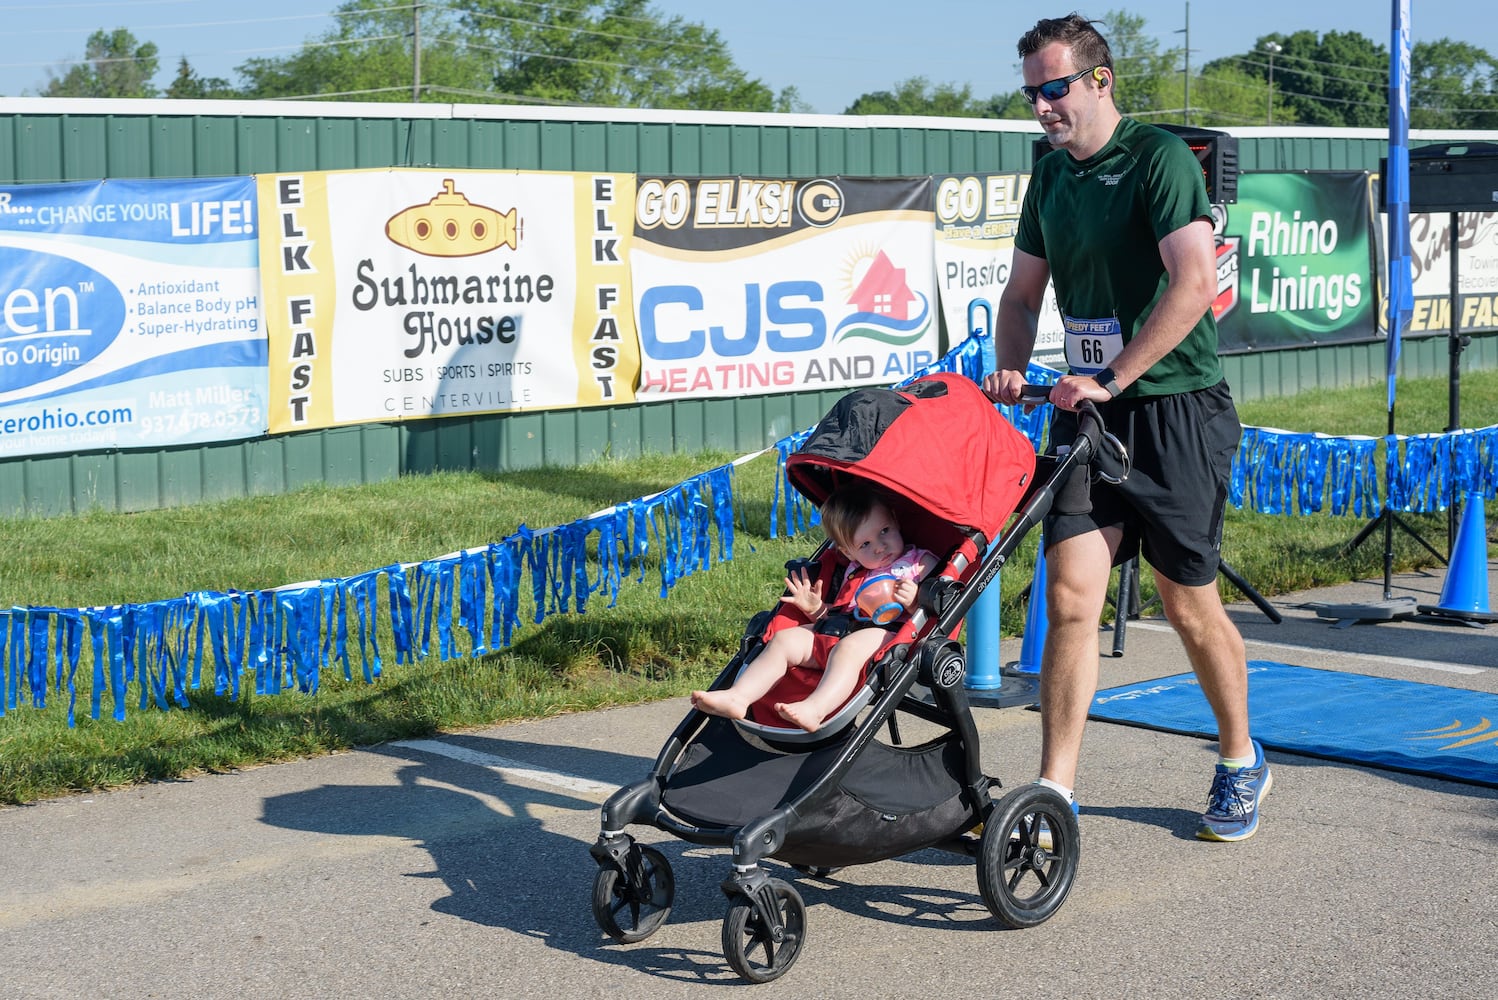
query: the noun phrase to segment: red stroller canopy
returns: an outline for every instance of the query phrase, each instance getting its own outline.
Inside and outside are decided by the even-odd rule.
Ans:
[[[971,378],[946,372],[925,376],[900,389],[872,388],[854,390],[837,402],[798,451],[787,458],[786,476],[791,485],[818,506],[851,476],[879,485],[915,507],[914,513],[902,504],[899,513],[907,537],[931,548],[950,538],[950,529],[937,526],[936,521],[961,529],[977,529],[992,543],[1021,501],[1034,472],[1035,454],[1031,442],[1008,422]]]

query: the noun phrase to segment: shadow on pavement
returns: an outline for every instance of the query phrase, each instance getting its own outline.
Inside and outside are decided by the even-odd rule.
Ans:
[[[653,837],[647,838],[666,855],[675,873],[677,889],[669,921],[658,938],[628,946],[615,944],[598,929],[591,912],[592,881],[598,868],[586,850],[597,826],[588,827],[587,841],[555,831],[557,826],[577,827],[576,819],[558,821],[558,813],[597,813],[596,798],[516,783],[493,770],[391,744],[372,751],[411,762],[397,769],[395,785],[329,785],[265,799],[261,819],[268,825],[335,836],[398,838],[416,843],[432,858],[432,871],[406,872],[404,878],[439,879],[446,893],[431,909],[472,923],[508,929],[567,952],[674,981],[740,983],[718,950],[665,945],[666,940],[700,942],[705,929],[715,945],[728,901],[717,885],[730,871],[726,852]],[[915,885],[852,883],[837,877],[814,878],[773,862],[775,876],[795,883],[809,908],[822,903],[848,913],[896,925],[991,932],[1000,928],[980,899],[975,874],[971,892]],[[644,774],[649,764],[640,758],[565,747],[567,769],[580,774]],[[517,741],[463,736],[465,745],[516,760],[549,749]],[[899,860],[919,866],[975,863],[945,852],[929,850]]]

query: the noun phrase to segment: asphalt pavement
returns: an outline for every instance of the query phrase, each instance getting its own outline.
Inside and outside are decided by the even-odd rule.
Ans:
[[[1214,747],[1200,739],[1099,722],[1090,723],[1079,782],[1082,858],[1071,897],[1050,921],[1030,930],[1002,930],[981,902],[972,861],[932,850],[815,879],[790,872],[808,905],[807,938],[798,962],[781,981],[749,987],[725,966],[720,944],[727,856],[646,830],[633,831],[665,852],[676,875],[675,905],[666,925],[641,944],[619,945],[600,934],[589,909],[599,806],[612,789],[642,776],[686,706],[677,701],[501,726],[316,759],[0,809],[0,987],[7,998],[208,998],[699,997],[745,988],[763,997],[902,997],[974,994],[1062,997],[1448,997],[1498,994],[1498,790],[1271,752],[1275,778],[1256,837],[1239,844],[1204,844],[1192,836],[1209,784]],[[1277,625],[1248,601],[1230,607],[1254,658],[1498,693],[1498,630],[1410,617],[1337,626],[1314,608],[1383,600],[1382,580],[1275,598]],[[1149,609],[1125,628],[1122,655],[1112,657],[1113,634],[1099,634],[1104,687],[1188,670],[1178,639]],[[1038,714],[1024,707],[976,709],[986,770],[1011,785],[1032,779],[1038,762]],[[1440,573],[1395,577],[1394,596],[1439,600]],[[1489,561],[1489,592],[1498,594],[1498,572]]]

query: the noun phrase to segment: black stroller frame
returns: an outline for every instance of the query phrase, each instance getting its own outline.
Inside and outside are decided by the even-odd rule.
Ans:
[[[805,875],[822,878],[840,868],[934,848],[976,858],[980,896],[1002,926],[1033,927],[1054,915],[1070,891],[1081,853],[1078,826],[1071,804],[1051,789],[1027,783],[996,800],[1002,782],[982,771],[977,728],[964,686],[965,653],[953,636],[973,604],[1052,505],[1058,487],[1105,449],[1128,464],[1117,441],[1104,433],[1095,409],[1084,407],[1080,434],[1064,456],[1041,458],[1014,513],[991,547],[981,531],[965,529],[966,540],[919,587],[918,601],[895,638],[871,664],[863,694],[811,736],[689,711],[664,744],[647,776],[618,790],[602,806],[600,835],[589,851],[599,866],[593,886],[593,914],[605,934],[622,943],[641,941],[663,926],[676,889],[668,860],[657,848],[637,843],[625,828],[645,824],[689,843],[731,848],[732,870],[719,886],[730,901],[721,932],[725,958],[735,972],[754,983],[777,979],[793,965],[806,939],[806,907],[797,889],[761,864],[771,858]],[[764,645],[764,631],[775,613],[765,610],[748,622],[738,652],[711,686],[727,687]],[[933,723],[943,734],[916,746],[902,745],[898,713]],[[826,542],[809,561],[837,554]],[[874,738],[887,729],[889,744]]]

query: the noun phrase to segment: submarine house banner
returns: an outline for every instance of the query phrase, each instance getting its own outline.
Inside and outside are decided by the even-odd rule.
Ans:
[[[195,180],[113,180],[0,187],[0,443],[0,457],[118,448],[154,448],[255,436],[264,433],[266,414],[266,349],[259,302],[255,189],[250,177]]]
[[[939,328],[933,281],[931,178],[738,178],[641,177],[638,182],[630,263],[640,347],[639,400],[741,396],[897,382],[939,357]]]
[[[1029,174],[1007,173],[938,176],[934,179],[935,245],[937,275],[943,316],[952,341],[970,332],[970,307],[975,299],[987,303],[987,311],[971,314],[972,321],[984,325],[984,332],[991,334],[1000,297],[1008,280],[1022,203],[1029,184]],[[1037,335],[1031,358],[1042,363],[1064,364],[1064,330],[1053,287],[1048,285],[1038,320]]]
[[[628,402],[637,369],[637,351],[630,327],[629,222],[634,199],[634,175],[552,172],[383,169],[272,174],[258,177],[263,238],[260,252],[270,356],[270,432],[482,412],[535,410]]]

